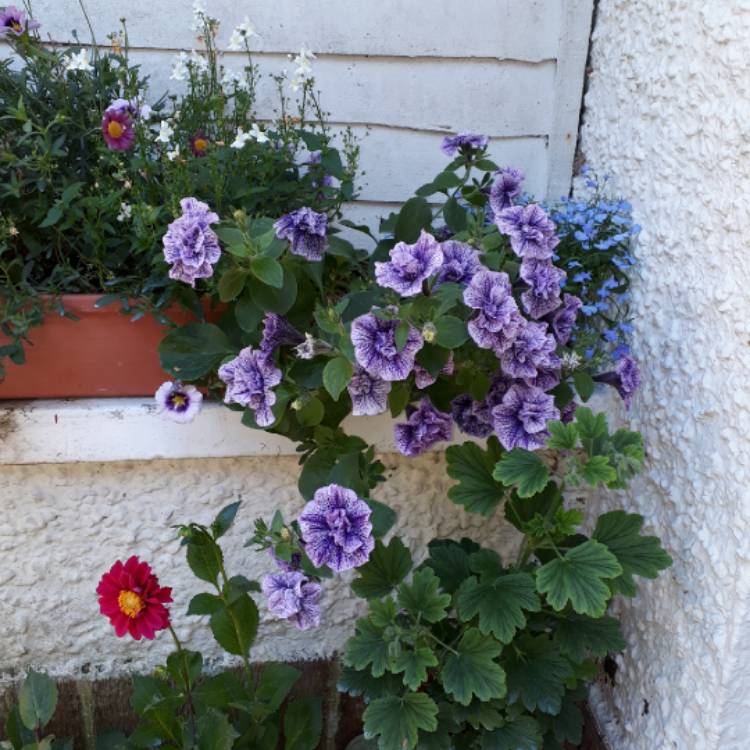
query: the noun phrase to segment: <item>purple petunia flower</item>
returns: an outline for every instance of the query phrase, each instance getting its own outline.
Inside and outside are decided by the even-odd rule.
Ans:
[[[312,500],[308,502],[299,518],[299,524],[307,555],[316,567],[327,566],[338,573],[365,564],[374,547],[370,518],[371,510],[367,503],[357,497],[354,491],[335,484],[331,484],[320,488],[316,491]]]
[[[436,272],[443,262],[443,254],[439,244],[432,235],[422,230],[419,239],[412,245],[401,242],[397,243],[390,251],[390,262],[375,262],[375,274],[378,284],[382,287],[393,289],[403,296],[412,296],[417,294],[421,291],[423,282]]]
[[[292,553],[290,561],[285,560],[278,555],[276,553],[273,547],[269,547],[268,552],[280,570],[286,572],[298,571],[301,570],[302,564],[302,555],[298,552]]]
[[[463,299],[466,305],[478,310],[479,314],[468,323],[468,332],[480,348],[493,349],[498,356],[510,346],[523,321],[511,292],[511,284],[506,273],[483,270],[475,274],[470,283],[464,291]]]
[[[486,148],[489,142],[489,136],[464,132],[456,135],[445,137],[441,145],[442,151],[448,156],[454,156],[458,150],[473,149],[482,149]]]
[[[514,384],[506,393],[501,404],[495,407],[492,412],[495,430],[502,445],[507,451],[519,446],[529,451],[543,447],[549,434],[546,428],[548,421],[559,419],[560,413],[554,404],[554,398],[538,388]]]
[[[194,287],[196,279],[212,277],[213,273],[213,264],[217,263],[221,255],[221,250],[217,236],[210,226],[219,221],[218,215],[210,210],[207,204],[191,197],[180,200],[183,214],[170,224],[163,238],[164,254],[165,260],[173,266],[168,272],[170,278],[188,283]]]
[[[630,407],[633,395],[640,386],[641,382],[640,373],[638,366],[634,358],[628,354],[624,354],[615,364],[615,370],[599,375],[593,377],[594,381],[605,383],[612,386],[618,391],[628,409]]]
[[[452,375],[454,371],[454,365],[453,352],[450,352],[449,357],[445,364],[437,375],[433,376],[430,372],[417,363],[414,364],[415,384],[418,389],[423,389],[428,387],[436,382],[439,375]]]
[[[522,258],[533,258],[544,260],[551,258],[555,247],[559,244],[559,240],[555,235],[555,226],[546,213],[539,205],[531,204],[523,206],[513,206],[505,209],[495,216],[495,220],[500,232],[509,236],[512,248],[517,255]]]
[[[524,321],[510,345],[501,355],[500,359],[503,370],[511,377],[523,379],[533,379],[537,377],[540,370],[548,368],[561,368],[560,360],[555,353],[556,343],[552,335],[547,332],[548,328],[547,323],[535,323]]]
[[[352,401],[352,416],[373,416],[384,412],[387,407],[387,399],[391,389],[391,383],[371,375],[361,366],[357,364],[352,378],[347,387]]]
[[[115,108],[111,105],[104,113],[102,119],[101,129],[103,137],[109,149],[112,150],[124,151],[128,150],[133,146],[135,139],[135,132],[132,119],[129,108]],[[116,100],[115,105],[119,102],[124,100]]]
[[[351,338],[357,362],[372,376],[388,381],[398,381],[406,379],[413,368],[416,354],[424,345],[423,338],[415,328],[410,326],[403,349],[399,350],[396,341],[396,330],[401,322],[397,320],[383,320],[370,313],[355,318],[351,327]]]
[[[157,407],[156,412],[178,423],[190,423],[200,411],[203,398],[203,394],[193,385],[183,385],[179,382],[166,381],[158,388],[154,396]]]
[[[462,432],[478,437],[487,437],[493,432],[494,428],[492,412],[493,408],[501,403],[505,394],[515,382],[500,372],[493,379],[489,390],[483,401],[476,401],[467,394],[458,397],[452,401],[452,413],[454,420]]]
[[[479,258],[479,251],[468,244],[452,240],[448,240],[442,243],[443,262],[438,272],[434,287],[438,288],[442,283],[451,283],[468,284],[476,273],[483,268]]]
[[[282,373],[264,353],[248,347],[241,350],[238,356],[220,367],[218,373],[219,377],[227,386],[224,403],[237,403],[253,410],[256,423],[262,427],[270,426],[275,420],[271,407],[276,403],[276,396],[272,389],[281,382]]]
[[[539,260],[531,258],[525,258],[522,263],[520,269],[520,276],[530,287],[521,297],[526,312],[534,319],[538,319],[557,309],[560,305],[561,284],[567,276],[566,272],[558,268],[549,260]]]
[[[417,456],[424,452],[437,442],[450,440],[452,436],[452,420],[450,415],[437,410],[427,398],[424,398],[416,409],[412,409],[406,422],[395,425],[394,430],[395,443],[399,451],[406,456]]]
[[[266,356],[272,356],[280,346],[295,346],[300,344],[305,340],[303,335],[295,328],[289,322],[286,317],[275,313],[266,313],[264,317],[262,338],[260,344],[260,351]]]
[[[268,607],[271,613],[282,619],[286,619],[292,622],[302,631],[319,625],[321,616],[319,602],[321,587],[319,583],[312,582],[300,571],[276,572],[265,576],[261,582],[261,589],[268,599]]]
[[[564,345],[569,341],[574,328],[578,312],[582,306],[582,302],[578,297],[566,293],[563,297],[563,306],[552,316],[551,326],[554,336],[559,344]]]
[[[562,408],[561,413],[560,419],[563,423],[567,424],[573,422],[575,418],[575,414],[577,409],[580,405],[574,400],[572,400]]]
[[[489,202],[493,213],[496,217],[505,209],[513,205],[513,200],[521,194],[521,187],[525,177],[524,173],[520,170],[508,167],[506,167],[494,173],[495,180],[491,188]]]
[[[291,252],[312,261],[321,261],[328,243],[326,234],[328,218],[325,213],[318,213],[308,207],[304,207],[284,215],[273,224],[278,238],[290,240],[291,246]]]
[[[5,37],[10,34],[20,38],[24,33],[40,28],[40,23],[27,17],[26,13],[12,5],[5,7],[0,13],[0,38]]]

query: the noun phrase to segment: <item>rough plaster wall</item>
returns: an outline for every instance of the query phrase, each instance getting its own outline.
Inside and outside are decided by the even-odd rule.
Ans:
[[[646,476],[627,497],[628,506],[644,514],[663,538],[675,561],[673,569],[647,588],[636,602],[621,605],[631,649],[619,662],[615,688],[595,691],[596,710],[616,750],[746,750],[750,745],[750,501],[750,394],[749,259],[747,246],[750,145],[745,137],[750,114],[747,67],[750,56],[750,4],[745,0],[698,2],[691,0],[600,0],[582,139],[583,154],[593,167],[616,176],[619,191],[634,202],[636,218],[643,227],[637,254],[641,265],[634,295],[637,351],[643,370],[643,388],[631,411],[632,426],[643,431],[649,456]]]
[[[295,485],[300,471],[295,456],[245,458],[3,467],[0,477],[0,507],[4,513],[0,531],[0,683],[30,665],[61,676],[103,676],[150,670],[171,651],[171,640],[164,632],[152,643],[116,638],[107,620],[98,613],[95,589],[100,575],[117,559],[135,554],[151,562],[163,585],[173,586],[175,630],[194,648],[216,660],[220,656],[205,619],[183,616],[192,595],[207,586],[191,576],[171,525],[189,521],[208,523],[223,506],[239,498],[244,502],[234,528],[224,537],[228,571],[258,577],[273,568],[269,557],[242,546],[252,532],[253,519],[262,515],[267,521],[278,506],[288,519],[296,516],[303,504]],[[382,457],[391,478],[375,495],[398,511],[398,531],[417,554],[422,554],[431,538],[470,536],[504,550],[514,546],[514,531],[499,522],[490,523],[466,513],[446,499],[449,484],[442,455],[432,454],[414,460],[392,455]],[[303,633],[281,621],[269,619],[265,611],[253,660],[312,658],[331,655],[343,645],[365,605],[348,589],[349,573],[324,583],[322,627]]]

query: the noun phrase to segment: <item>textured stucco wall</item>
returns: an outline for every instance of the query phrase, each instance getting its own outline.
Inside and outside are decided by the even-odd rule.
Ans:
[[[107,620],[99,615],[95,591],[99,576],[117,559],[136,554],[152,563],[163,584],[174,587],[172,611],[178,633],[187,637],[189,646],[216,660],[219,655],[205,619],[183,616],[191,595],[207,587],[191,575],[171,526],[188,521],[208,523],[225,504],[241,498],[243,503],[234,528],[226,535],[227,570],[256,578],[274,567],[267,556],[242,546],[251,533],[254,517],[269,517],[278,506],[290,520],[304,504],[295,486],[300,470],[295,456],[243,458],[3,467],[0,477],[0,562],[0,683],[30,664],[59,676],[106,676],[150,669],[171,651],[171,638],[162,633],[153,644],[117,638]],[[464,512],[445,497],[449,481],[441,454],[430,454],[414,460],[392,455],[381,457],[391,478],[375,495],[398,511],[398,531],[417,554],[423,554],[428,541],[434,537],[467,535],[503,550],[514,546],[515,531],[497,521],[490,523]],[[366,606],[348,589],[349,573],[324,583],[322,628],[304,633],[265,614],[252,660],[313,658],[333,654],[352,632],[354,622]]]
[[[750,4],[745,0],[698,2],[691,0],[599,0],[582,140],[583,155],[597,170],[615,175],[620,192],[634,202],[637,221],[644,226],[637,254],[641,265],[635,287],[636,350],[643,367],[644,384],[631,412],[633,426],[643,431],[649,456],[646,476],[627,497],[631,508],[645,514],[675,558],[675,565],[633,603],[621,606],[631,649],[619,662],[615,688],[595,692],[597,713],[615,750],[746,750],[750,745],[750,470],[750,315],[750,257],[748,250],[750,176],[746,133],[750,115],[748,64],[750,57]]]

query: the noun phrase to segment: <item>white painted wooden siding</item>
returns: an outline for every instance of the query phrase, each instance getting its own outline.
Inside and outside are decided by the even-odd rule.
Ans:
[[[286,56],[305,44],[316,52],[315,74],[334,125],[351,125],[361,138],[363,177],[360,204],[349,209],[353,217],[371,222],[406,198],[445,165],[439,142],[446,133],[470,130],[491,135],[490,155],[499,163],[522,167],[527,175],[526,190],[540,197],[556,198],[569,192],[593,0],[406,0],[256,0],[252,2],[202,0],[209,13],[222,20],[218,47],[225,47],[233,26],[249,15],[261,35],[256,58],[264,74],[291,67]],[[126,15],[133,57],[150,73],[153,98],[179,85],[168,79],[175,52],[195,46],[191,0],[87,0],[86,4],[98,42],[105,43],[107,34],[118,28],[120,16]],[[82,41],[90,37],[78,0],[33,0],[34,12],[47,36],[57,42],[72,42],[75,30]],[[270,82],[260,87],[258,113],[261,118],[273,116],[274,94]],[[235,52],[225,54],[226,66],[242,66],[244,58]]]

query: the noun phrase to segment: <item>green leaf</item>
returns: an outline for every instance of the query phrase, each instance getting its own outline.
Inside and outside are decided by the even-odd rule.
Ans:
[[[296,412],[298,422],[303,426],[308,427],[318,425],[323,419],[325,415],[325,409],[323,403],[317,398],[313,397],[306,402],[300,410]]]
[[[594,414],[591,409],[584,407],[579,407],[576,411],[576,422],[580,439],[583,446],[589,456],[600,454],[603,452],[605,442],[608,436],[608,427],[606,417],[603,413]]]
[[[363,696],[368,704],[374,699],[387,695],[397,693],[402,689],[402,682],[399,676],[387,673],[380,677],[373,677],[369,670],[358,671],[350,667],[343,667],[337,685],[337,689],[354,697]]]
[[[204,593],[200,593],[192,597],[186,615],[210,615],[222,608],[223,604],[221,599],[216,594]]]
[[[446,617],[446,611],[451,602],[451,595],[440,592],[440,581],[430,568],[425,568],[414,573],[411,584],[404,583],[399,586],[398,593],[398,601],[401,607],[405,609],[413,616],[428,622],[436,622]]]
[[[296,278],[293,272],[286,270],[283,277],[283,286],[279,289],[264,283],[257,278],[251,278],[249,284],[250,293],[255,304],[265,312],[275,312],[281,314],[287,313],[292,307],[297,297],[298,287]]]
[[[555,558],[537,570],[537,590],[546,596],[549,603],[555,610],[561,611],[569,602],[577,613],[600,618],[605,612],[610,596],[610,589],[603,581],[619,576],[623,571],[614,554],[604,545],[594,540],[589,540],[569,550],[562,559]]]
[[[389,595],[395,587],[405,579],[412,567],[412,559],[409,551],[399,537],[393,537],[387,547],[378,539],[367,563],[357,569],[359,577],[354,580],[351,585],[355,594],[366,599],[380,598]]]
[[[432,212],[429,205],[423,198],[417,197],[413,197],[405,202],[397,216],[394,233],[394,238],[398,241],[412,243],[416,241],[420,235],[421,230],[429,227],[432,220]]]
[[[378,501],[370,499],[365,499],[365,501],[371,509],[370,521],[373,527],[373,535],[376,540],[386,535],[395,524],[397,516],[396,512],[388,506]]]
[[[547,423],[547,428],[550,433],[550,437],[547,443],[547,447],[551,449],[562,450],[572,450],[576,448],[578,437],[578,431],[575,423],[570,423],[566,424],[560,421],[555,421]]]
[[[161,367],[174,376],[185,381],[195,380],[217,369],[223,358],[234,353],[234,349],[223,331],[216,325],[204,323],[192,323],[171,331],[161,342],[159,348]]]
[[[236,246],[245,245],[245,236],[243,232],[236,227],[230,226],[220,226],[213,227],[214,231],[225,246]]]
[[[246,332],[253,333],[259,328],[260,322],[263,316],[263,312],[253,301],[250,294],[247,290],[237,301],[234,307],[235,317],[240,328]]]
[[[282,663],[272,663],[263,667],[258,685],[255,692],[255,699],[264,704],[270,712],[277,711],[302,673],[290,665]]]
[[[214,637],[221,647],[230,654],[246,656],[254,640],[258,628],[259,614],[255,603],[248,595],[244,594],[238,598],[230,605],[222,608],[211,615],[210,624]]]
[[[516,649],[509,652],[505,663],[508,687],[507,702],[512,703],[519,699],[528,711],[538,710],[548,714],[559,713],[566,688],[565,681],[573,675],[573,670],[565,658],[560,655],[555,644],[546,635],[532,636],[527,634],[515,641]]]
[[[318,746],[322,730],[322,699],[313,697],[295,699],[289,703],[284,713],[284,724],[285,750],[313,750]]]
[[[483,702],[495,698],[502,698],[506,693],[505,672],[493,659],[500,655],[502,646],[492,637],[484,635],[476,628],[469,628],[464,634],[455,649],[457,653],[448,653],[441,675],[444,688],[457,702],[468,706],[474,696]]]
[[[211,525],[211,529],[214,539],[218,539],[226,533],[233,523],[241,503],[241,501],[237,501],[226,506],[219,512]]]
[[[234,674],[229,671],[205,678],[194,688],[193,697],[197,707],[202,708],[211,707],[225,709],[230,703],[239,702],[246,698],[247,693],[240,679]]]
[[[20,689],[18,696],[18,706],[21,719],[25,727],[33,731],[40,730],[50,721],[55,710],[58,695],[57,688],[53,680],[45,674],[29,669],[27,676]]]
[[[607,456],[599,455],[594,455],[581,467],[581,474],[586,481],[591,486],[595,486],[600,483],[606,485],[617,479],[617,473],[614,467],[610,464]]]
[[[410,400],[410,391],[406,382],[398,382],[392,384],[388,397],[388,404],[392,418],[398,417],[404,409]]]
[[[437,320],[435,324],[437,331],[435,342],[440,346],[450,349],[456,349],[463,345],[468,339],[468,332],[466,323],[462,320],[454,316],[444,315]]]
[[[208,539],[201,538],[201,541],[192,541],[188,543],[186,556],[188,564],[195,576],[200,579],[213,584],[218,578],[223,560],[223,555],[220,547]]]
[[[219,281],[218,286],[219,297],[222,302],[229,302],[237,298],[243,290],[247,277],[243,270],[232,268],[223,273]]]
[[[284,284],[284,271],[280,263],[273,258],[266,256],[257,256],[251,262],[251,269],[256,278],[265,284],[276,289],[281,289]]]
[[[197,720],[197,750],[230,750],[239,734],[234,728],[225,714],[215,709],[209,709]]]
[[[489,438],[486,451],[474,443],[467,442],[459,446],[449,446],[446,451],[448,476],[460,482],[448,490],[448,497],[457,504],[464,506],[467,511],[490,517],[505,496],[506,491],[493,477],[494,466],[502,454],[500,446],[495,438]]]
[[[412,750],[417,744],[419,731],[434,732],[438,725],[437,720],[438,708],[434,701],[425,693],[408,692],[401,696],[391,695],[373,700],[363,714],[365,737],[369,739],[378,736],[378,750]]]
[[[395,660],[392,671],[399,673],[404,672],[403,684],[415,691],[424,683],[427,681],[427,669],[438,665],[438,661],[432,649],[426,646],[418,646],[411,650],[402,649]]]
[[[481,750],[541,750],[543,740],[540,727],[536,720],[528,716],[521,716],[506,723],[501,728],[482,734]]]
[[[390,661],[389,648],[389,643],[384,637],[382,630],[366,619],[358,620],[355,634],[347,641],[344,659],[344,663],[348,666],[358,670],[363,670],[371,664],[371,672],[374,677],[379,677],[385,674]]]
[[[578,747],[581,742],[584,722],[583,716],[577,704],[583,696],[576,696],[577,691],[572,692],[568,691],[563,699],[561,708],[559,713],[551,717],[552,728],[556,739],[561,742],[567,742]]]
[[[515,448],[502,455],[493,472],[494,478],[506,485],[516,485],[518,497],[528,498],[542,491],[546,486],[549,480],[549,469],[541,457],[536,453],[519,448]]]
[[[555,638],[562,653],[568,656],[575,662],[582,662],[589,654],[595,657],[603,657],[610,653],[618,653],[624,651],[627,645],[622,633],[619,621],[615,618],[606,616],[596,619],[571,614],[566,616],[558,622],[555,632]]]
[[[573,374],[573,379],[576,390],[581,399],[586,402],[590,399],[594,392],[596,384],[590,374],[584,370],[578,370]]]
[[[526,625],[524,610],[537,613],[540,609],[540,602],[535,590],[534,578],[528,573],[510,573],[499,577],[483,577],[481,582],[473,577],[466,580],[458,592],[457,601],[458,614],[464,622],[468,622],[478,615],[478,627],[484,635],[492,634],[502,643],[509,643],[517,631]]]
[[[466,549],[463,545],[451,540],[434,540],[429,543],[429,556],[423,565],[432,569],[440,580],[441,586],[447,593],[453,594],[472,573],[469,563],[469,553],[475,549]],[[461,540],[471,544],[468,540]]]
[[[654,536],[642,536],[640,533],[645,519],[639,514],[629,514],[621,510],[616,510],[602,515],[598,518],[593,538],[605,545],[615,557],[622,569],[622,573],[610,583],[614,590],[629,596],[635,596],[636,588],[633,575],[654,579],[660,571],[666,569],[672,564],[672,558],[664,551],[658,538]]]
[[[323,371],[323,382],[324,386],[333,399],[337,401],[340,395],[347,386],[351,380],[353,375],[353,367],[350,361],[344,357],[339,356],[330,360],[326,365]]]
[[[505,518],[520,531],[525,533],[526,526],[537,514],[542,517],[552,518],[562,504],[562,497],[558,485],[554,482],[549,482],[543,491],[530,498],[521,499],[514,493],[510,500],[505,504]]]
[[[443,214],[445,222],[450,229],[457,233],[465,230],[468,226],[467,213],[460,205],[455,198],[451,197],[446,201]]]

